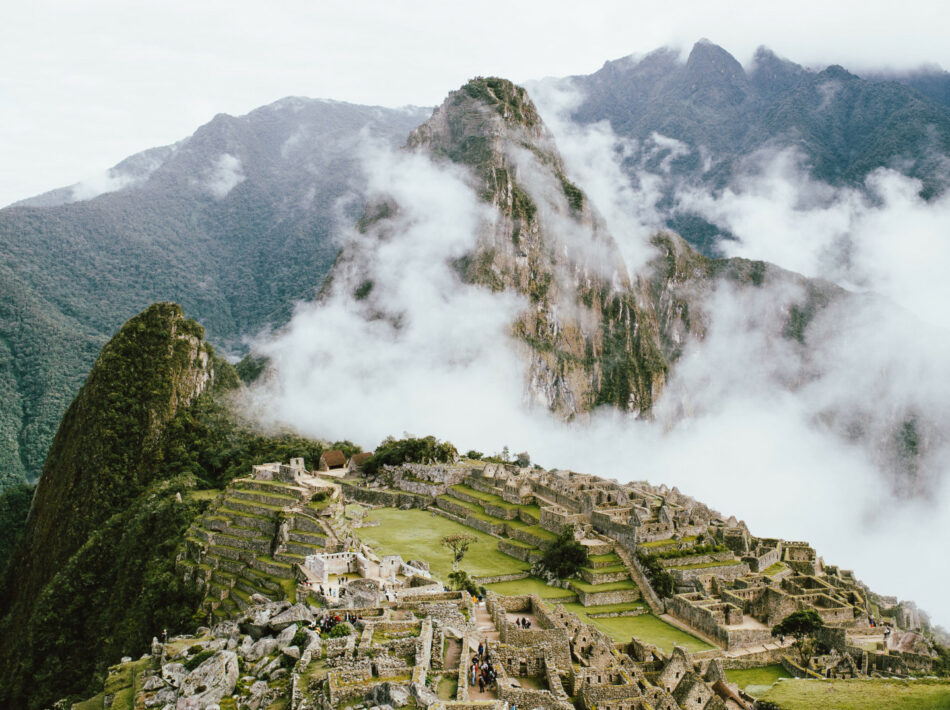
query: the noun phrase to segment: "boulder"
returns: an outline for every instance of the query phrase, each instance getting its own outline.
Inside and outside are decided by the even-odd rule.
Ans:
[[[410,694],[408,688],[388,681],[377,685],[364,697],[367,704],[371,703],[375,705],[384,706],[401,707],[407,705],[410,699]]]
[[[240,631],[238,623],[232,620],[227,620],[216,625],[210,632],[215,639],[225,639],[238,638],[240,634]]]
[[[319,634],[309,629],[304,629],[304,632],[307,637],[307,641],[302,650],[308,650],[315,654],[319,655],[321,647],[321,639]]]
[[[162,655],[164,648],[162,643],[158,641],[157,637],[153,637],[151,645],[151,654],[154,656],[159,657]]]
[[[250,687],[249,696],[245,702],[246,706],[249,710],[259,710],[259,708],[264,707],[265,702],[268,695],[269,687],[267,683],[263,681],[257,681]]]
[[[316,621],[314,616],[306,605],[298,602],[288,609],[278,614],[271,619],[270,626],[275,632],[280,632],[292,624],[308,626]]]
[[[231,651],[218,651],[215,655],[204,661],[187,676],[182,683],[180,689],[181,696],[185,698],[194,698],[200,701],[202,707],[218,702],[224,697],[233,693],[239,676],[238,659],[236,654]]]
[[[290,607],[290,603],[285,601],[277,602],[268,601],[248,608],[244,616],[239,620],[238,624],[241,632],[249,634],[255,639],[261,638],[267,630],[271,619]]]
[[[175,704],[177,697],[177,692],[172,688],[165,687],[157,691],[151,698],[146,699],[144,704],[146,708],[160,707],[164,707],[169,704]]]
[[[251,661],[255,661],[271,654],[277,650],[277,639],[269,637],[263,638],[259,641],[255,641],[252,645],[248,647],[246,654],[244,656],[245,660]]]
[[[217,651],[226,649],[228,645],[229,639],[223,638],[218,638],[209,642],[203,646],[204,651],[205,650]]]
[[[301,655],[300,649],[296,646],[291,645],[291,646],[284,647],[281,651],[282,654],[293,659],[296,661],[300,659]]]
[[[146,692],[157,690],[165,686],[165,683],[162,678],[156,675],[152,675],[145,679],[142,687]]]
[[[410,687],[411,694],[415,697],[417,706],[427,708],[436,703],[440,702],[438,696],[432,690],[422,683],[412,683]]]
[[[297,624],[293,624],[284,628],[277,637],[277,643],[279,648],[283,648],[290,644],[297,631]]]
[[[162,668],[161,675],[163,680],[174,688],[178,688],[188,674],[182,663],[177,662],[165,664]]]

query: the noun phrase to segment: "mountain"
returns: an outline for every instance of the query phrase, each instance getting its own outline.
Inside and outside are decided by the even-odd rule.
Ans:
[[[128,317],[155,301],[176,300],[199,319],[226,352],[241,353],[242,338],[287,321],[294,302],[314,295],[339,250],[332,236],[336,224],[358,214],[363,208],[360,151],[365,137],[397,143],[429,113],[421,108],[390,109],[290,97],[240,117],[219,115],[182,142],[137,154],[116,165],[102,181],[60,189],[0,210],[0,475],[0,487],[38,475],[59,420],[103,344]]]
[[[451,94],[429,119],[410,134],[406,149],[464,169],[476,194],[492,208],[495,218],[479,228],[474,248],[453,263],[461,282],[524,296],[529,305],[510,326],[526,362],[526,396],[569,420],[604,404],[649,417],[688,338],[703,336],[706,320],[704,300],[723,279],[752,289],[764,284],[787,283],[805,287],[809,300],[831,298],[840,291],[829,284],[810,281],[765,263],[740,259],[716,260],[701,255],[675,234],[661,233],[652,240],[652,260],[636,274],[624,259],[619,239],[626,235],[612,235],[581,187],[570,182],[553,138],[524,89],[500,78],[477,78]],[[389,195],[376,196],[359,224],[366,238],[347,244],[330,277],[331,288],[346,292],[368,320],[387,318],[397,327],[401,315],[393,310],[388,293],[377,294],[372,275],[388,267],[376,263],[379,246],[398,238],[405,206]],[[798,316],[790,309],[783,328]]]
[[[175,571],[175,559],[186,529],[210,501],[199,489],[220,488],[254,464],[298,457],[317,462],[325,446],[287,433],[265,436],[246,428],[228,408],[228,395],[240,386],[235,369],[215,354],[199,324],[184,317],[180,305],[158,302],[127,322],[104,348],[60,424],[21,530],[13,529],[14,515],[27,513],[23,494],[2,497],[5,531],[18,541],[0,582],[0,708],[46,707],[64,695],[87,692],[122,655],[146,651],[149,639],[167,629],[191,628],[201,595]],[[333,448],[357,451],[349,442],[337,442]]]
[[[694,215],[675,212],[675,189],[685,183],[720,191],[744,171],[756,168],[749,160],[759,152],[795,148],[813,177],[834,185],[860,186],[868,173],[881,166],[893,167],[922,181],[924,197],[936,195],[946,187],[946,157],[950,152],[950,110],[946,98],[946,78],[938,74],[909,75],[886,81],[881,74],[862,78],[836,65],[821,70],[809,69],[760,48],[747,68],[722,48],[704,39],[694,45],[684,61],[675,50],[659,49],[641,58],[629,57],[607,62],[597,73],[559,80],[579,91],[583,97],[571,116],[582,124],[608,120],[616,135],[637,141],[637,153],[625,157],[625,167],[635,181],[640,170],[659,172],[668,169],[671,176],[664,205],[670,213],[669,224],[706,253],[716,255],[717,231]],[[658,139],[658,135],[681,143]]]

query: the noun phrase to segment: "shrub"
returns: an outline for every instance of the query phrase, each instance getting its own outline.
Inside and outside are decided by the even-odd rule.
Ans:
[[[569,527],[560,533],[554,543],[545,551],[540,563],[544,569],[560,579],[564,579],[574,576],[580,568],[586,566],[588,559],[587,549],[574,539],[574,527]]]
[[[352,629],[349,624],[342,622],[332,627],[328,635],[331,638],[339,638],[351,635]]]
[[[452,463],[458,459],[458,450],[449,442],[441,442],[433,436],[421,438],[408,437],[398,440],[390,436],[376,448],[373,456],[364,463],[363,470],[366,475],[375,476],[384,465],[396,466],[406,463]]]
[[[206,660],[214,655],[214,651],[206,650],[198,653],[190,658],[183,664],[185,669],[189,671],[192,671],[200,665]]]

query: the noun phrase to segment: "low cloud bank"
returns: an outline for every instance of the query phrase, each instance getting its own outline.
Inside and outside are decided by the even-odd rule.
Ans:
[[[810,540],[829,563],[852,569],[876,591],[916,600],[942,624],[950,621],[944,594],[950,575],[938,546],[950,534],[950,496],[947,485],[948,446],[942,434],[950,424],[950,300],[944,296],[950,264],[945,201],[924,203],[906,178],[884,170],[869,177],[869,195],[813,183],[789,154],[776,154],[720,196],[684,190],[679,203],[734,234],[729,254],[765,259],[882,298],[858,294],[840,299],[810,322],[802,342],[784,337],[780,324],[803,295],[793,287],[745,289],[719,287],[707,299],[710,321],[706,339],[688,344],[650,423],[610,410],[595,411],[587,421],[567,424],[525,401],[524,364],[508,326],[527,303],[514,296],[461,284],[451,262],[467,254],[497,216],[473,193],[463,173],[418,156],[370,145],[364,157],[372,195],[389,197],[399,210],[362,232],[351,227],[343,237],[348,249],[329,291],[319,303],[301,304],[285,330],[255,345],[276,365],[273,375],[249,394],[247,406],[266,425],[288,424],[312,436],[350,439],[370,448],[388,434],[434,434],[464,449],[529,451],[540,465],[673,485],[724,512],[746,520],[754,534]],[[666,218],[660,199],[672,153],[688,149],[659,135],[644,147],[617,140],[606,126],[574,127],[555,111],[546,113],[571,178],[584,189],[617,240],[629,269],[634,275],[653,254],[646,237]],[[632,184],[619,165],[652,152],[651,169],[639,170]],[[891,460],[902,445],[907,459]]]

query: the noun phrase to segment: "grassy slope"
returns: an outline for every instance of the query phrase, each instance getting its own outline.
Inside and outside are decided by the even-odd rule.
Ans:
[[[755,668],[726,670],[726,675],[729,682],[737,683],[739,687],[755,697],[761,696],[776,682],[782,678],[789,678],[788,674],[781,665],[774,664]]]
[[[381,524],[377,527],[360,528],[356,531],[361,540],[375,548],[381,554],[401,554],[404,560],[416,558],[427,560],[434,575],[445,581],[452,570],[451,553],[442,547],[439,542],[442,536],[457,533],[472,534],[478,541],[472,545],[463,561],[461,567],[474,576],[508,574],[526,571],[529,565],[498,551],[496,538],[429,512],[416,509],[406,511],[393,509],[376,509],[366,517],[367,521],[379,520]]]
[[[762,696],[761,700],[775,703],[784,710],[825,710],[831,708],[838,710],[950,710],[950,683],[944,680],[923,680],[909,681],[885,679],[869,680],[787,680],[778,683]]]

